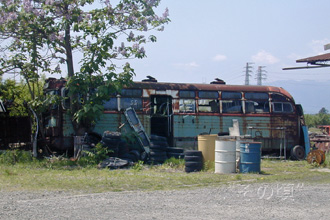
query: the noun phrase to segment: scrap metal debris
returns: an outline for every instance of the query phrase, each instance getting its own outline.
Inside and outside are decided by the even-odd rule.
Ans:
[[[316,164],[320,165],[324,163],[326,156],[325,158],[325,154],[324,151],[320,150],[316,149],[318,150],[312,150],[307,156],[307,162],[311,164],[317,163]]]

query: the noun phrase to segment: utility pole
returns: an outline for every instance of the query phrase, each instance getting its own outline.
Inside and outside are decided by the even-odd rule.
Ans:
[[[266,74],[264,73],[268,72],[263,69],[264,68],[266,67],[264,66],[259,66],[258,69],[256,76],[257,81],[257,85],[262,85],[262,81],[265,80],[266,80]]]
[[[245,85],[249,85],[250,84],[249,82],[249,78],[251,75],[250,73],[253,71],[251,70],[253,67],[249,65],[254,64],[252,63],[247,62],[246,65],[245,69],[246,67],[245,74]]]

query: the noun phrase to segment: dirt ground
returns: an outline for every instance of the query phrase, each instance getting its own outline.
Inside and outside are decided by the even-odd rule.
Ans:
[[[330,185],[307,185],[303,183],[266,183],[262,184],[227,185],[216,187],[182,190],[143,192],[112,192],[96,194],[80,194],[64,192],[40,192],[36,193],[26,192],[0,192],[0,219],[115,219],[145,219],[149,220],[164,219],[253,219],[330,219]]]

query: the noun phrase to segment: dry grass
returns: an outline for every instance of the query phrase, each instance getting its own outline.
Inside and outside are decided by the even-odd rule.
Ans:
[[[160,166],[152,166],[144,165],[140,163],[128,169],[117,170],[99,169],[92,167],[84,167],[64,165],[62,161],[60,166],[43,161],[41,162],[17,163],[13,165],[9,164],[0,164],[0,186],[2,191],[72,191],[76,193],[92,193],[112,191],[139,191],[164,190],[188,188],[199,187],[218,186],[223,184],[240,183],[240,184],[258,182],[277,182],[322,183],[330,183],[330,172],[321,172],[330,165],[327,161],[324,166],[318,167],[309,164],[305,161],[262,160],[261,165],[261,174],[214,174],[214,168],[212,165],[202,172],[190,173],[185,173],[183,161],[178,161],[172,160]]]

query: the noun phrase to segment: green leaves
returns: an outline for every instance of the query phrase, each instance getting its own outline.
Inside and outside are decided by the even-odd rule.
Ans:
[[[39,78],[39,73],[59,73],[66,68],[69,79],[68,84],[72,105],[71,113],[77,122],[93,123],[99,118],[103,111],[102,107],[103,101],[108,99],[111,94],[130,84],[135,73],[128,63],[121,66],[115,64],[117,60],[147,57],[143,46],[147,43],[157,41],[156,35],[145,36],[146,32],[151,30],[160,31],[163,25],[169,22],[167,8],[162,16],[156,15],[155,8],[159,5],[160,0],[147,1],[143,0],[122,0],[116,5],[111,5],[110,1],[98,0],[67,0],[63,1],[15,0],[15,4],[5,4],[4,1],[0,2],[0,37],[6,40],[0,46],[0,51],[4,51],[2,57],[0,53],[1,73],[15,70],[23,76],[26,82],[37,82]],[[78,62],[80,66],[77,74],[74,69],[74,61]],[[30,88],[31,98],[38,97],[33,92]]]
[[[304,115],[306,124],[309,127],[317,127],[319,125],[325,125],[330,124],[330,114],[326,113],[329,111],[327,109],[323,108],[318,112],[320,113],[316,114],[313,115],[311,114],[306,114]]]
[[[78,123],[87,123],[85,122],[95,123],[97,119],[98,121],[100,118],[100,117],[103,113],[104,108],[103,105],[97,104],[92,103],[94,102],[88,102],[90,103],[85,103],[82,108],[77,111],[74,115],[74,120]]]

